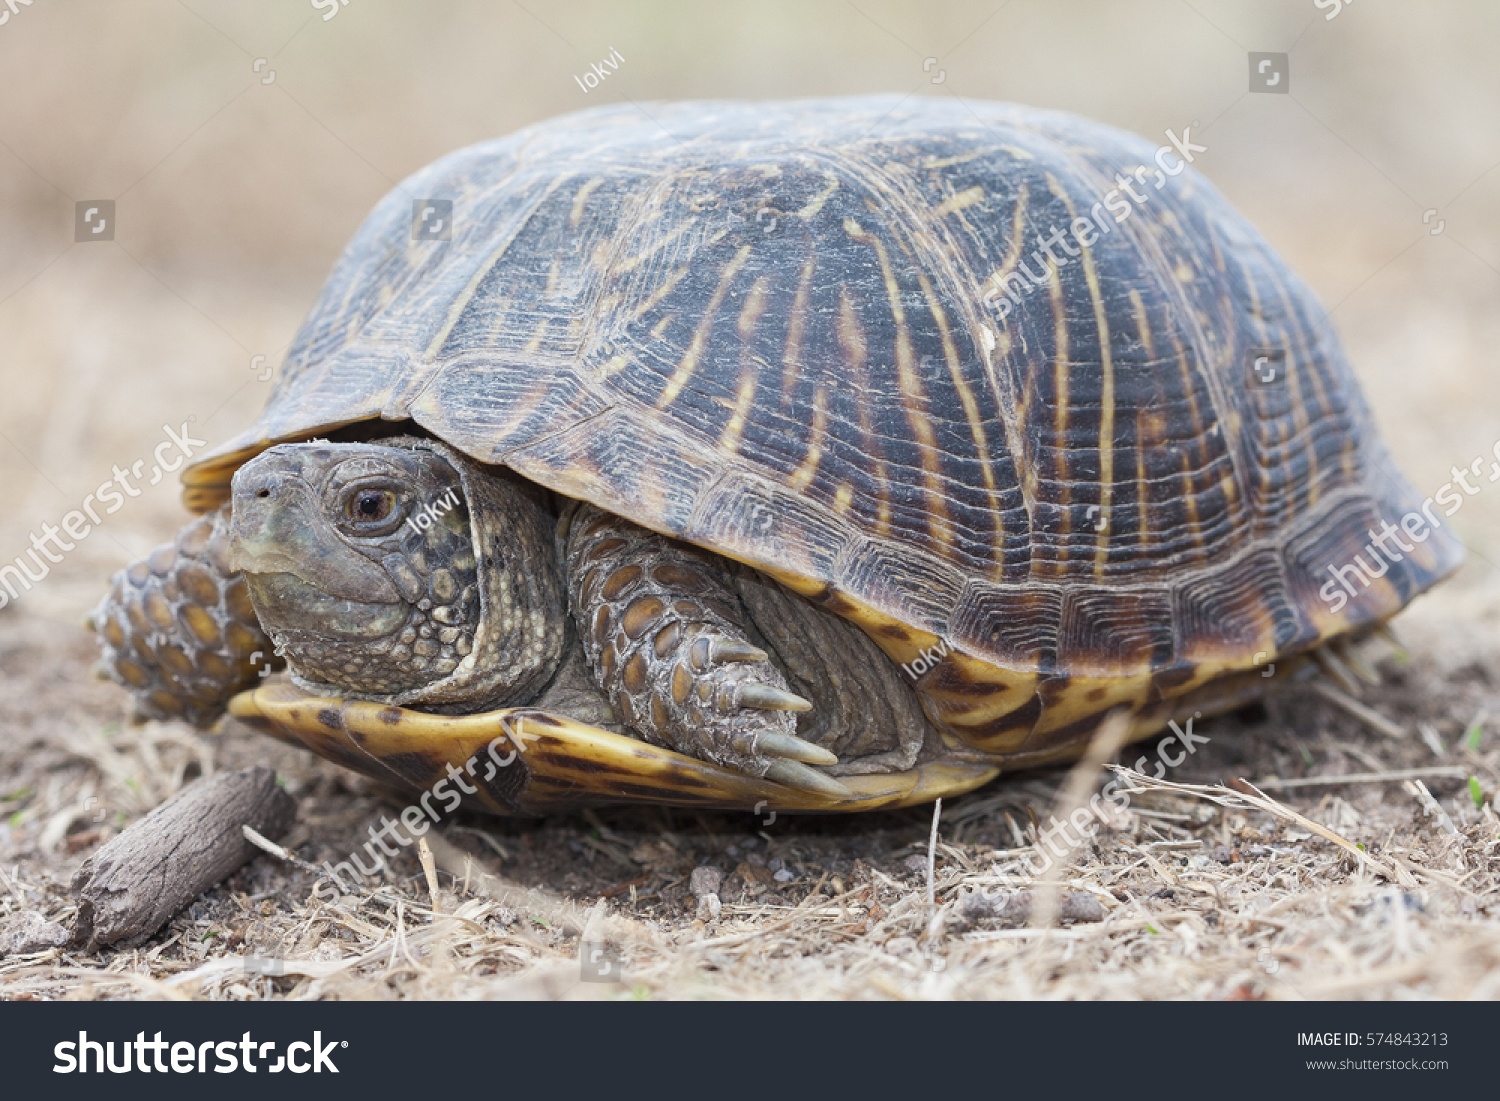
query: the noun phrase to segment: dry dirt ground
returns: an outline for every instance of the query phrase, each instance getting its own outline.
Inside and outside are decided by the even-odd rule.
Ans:
[[[1500,777],[1500,691],[1499,585],[1469,585],[1432,594],[1403,619],[1409,658],[1372,643],[1385,683],[1364,700],[1402,730],[1382,733],[1310,688],[1295,688],[1259,711],[1200,722],[1196,752],[1158,781],[1137,779],[1129,805],[1050,871],[1037,856],[1035,825],[1068,808],[1065,772],[1016,775],[943,805],[930,866],[931,807],[835,820],[609,809],[531,821],[459,816],[431,835],[440,888],[433,899],[414,850],[406,850],[368,890],[335,898],[310,871],[270,855],[257,858],[137,947],[89,954],[58,947],[0,959],[0,997],[23,999],[154,997],[228,999],[401,998],[1153,998],[1500,997],[1500,822],[1492,806]],[[0,925],[25,910],[67,926],[73,914],[68,878],[92,850],[192,778],[215,769],[272,763],[300,808],[286,845],[307,864],[341,860],[407,799],[242,726],[207,735],[178,724],[124,725],[118,690],[89,678],[94,646],[86,633],[19,607],[3,615],[0,775]],[[618,957],[621,982],[584,982],[579,947],[599,942]],[[1256,782],[1268,801],[1255,805],[1234,791],[1204,789],[1242,778]],[[1118,754],[1155,774],[1150,742]],[[1413,769],[1425,786],[1377,774]]]

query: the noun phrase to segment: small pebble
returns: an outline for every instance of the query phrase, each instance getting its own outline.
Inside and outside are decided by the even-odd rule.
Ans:
[[[735,845],[730,845],[725,850],[726,855],[732,858],[739,858],[741,854],[741,851],[739,847]]]
[[[997,891],[988,893],[967,892],[958,898],[955,909],[959,927],[970,928],[983,922],[992,921],[1007,929],[1025,926],[1031,919],[1034,899],[1031,891],[1023,890],[1011,893]],[[1092,893],[1080,891],[1065,891],[1058,900],[1057,919],[1062,924],[1101,922],[1105,916],[1101,903]]]
[[[928,863],[927,859],[925,855],[911,855],[903,861],[903,865],[909,872],[925,875]]]
[[[781,858],[777,857],[768,861],[767,866],[773,873],[781,871],[785,867],[785,863]]]
[[[0,956],[32,954],[66,946],[70,938],[68,930],[60,924],[46,920],[43,915],[35,911],[22,911],[11,918],[0,930]]]
[[[751,894],[758,896],[775,883],[773,876],[763,865],[751,863],[748,859],[740,863],[735,870],[737,875],[744,881],[746,888],[750,890]]]
[[[722,904],[720,899],[716,893],[707,893],[699,897],[696,915],[697,919],[706,923],[717,922],[721,916]]]
[[[794,874],[784,867],[777,869],[774,873],[775,882],[786,883],[796,878]]]
[[[710,865],[705,865],[694,869],[690,877],[690,889],[693,896],[701,901],[705,896],[712,895],[717,896],[722,885],[723,875],[719,869]]]

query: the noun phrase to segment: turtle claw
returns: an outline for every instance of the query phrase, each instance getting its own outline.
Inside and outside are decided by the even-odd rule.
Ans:
[[[790,787],[834,797],[852,797],[852,791],[841,783],[795,760],[779,759],[772,763],[762,778]]]
[[[769,732],[761,735],[755,742],[755,752],[769,756],[789,759],[816,765],[833,765],[838,763],[837,756],[823,748],[796,736],[777,732]]]
[[[710,663],[733,662],[761,662],[769,660],[766,652],[744,641],[721,636],[709,639],[709,659]]]
[[[688,652],[692,669],[698,673],[709,673],[715,665],[727,663],[752,663],[769,661],[767,653],[744,640],[722,635],[703,635],[694,640]]]
[[[737,699],[739,706],[774,711],[811,711],[814,705],[804,698],[782,689],[762,684],[750,683],[740,687]]]

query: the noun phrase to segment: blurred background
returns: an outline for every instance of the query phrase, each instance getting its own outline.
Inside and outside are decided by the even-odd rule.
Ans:
[[[408,174],[452,149],[594,104],[693,98],[773,98],[876,92],[1016,101],[1081,113],[1162,142],[1168,128],[1209,147],[1195,163],[1254,222],[1314,288],[1333,315],[1396,456],[1423,495],[1436,489],[1500,441],[1500,116],[1500,5],[1485,1],[1413,4],[1387,0],[977,0],[951,3],[844,0],[721,3],[411,0],[0,0],[0,557],[3,566],[113,473],[151,455],[169,424],[213,445],[249,425],[264,402],[280,359],[336,256],[375,200]],[[130,499],[0,618],[73,624],[99,598],[106,575],[173,533],[185,517],[170,477]],[[1445,606],[1495,609],[1500,583],[1500,484],[1484,484],[1454,521],[1474,554]],[[75,241],[76,203],[114,202],[112,233]],[[1253,92],[1251,53],[1280,54],[1261,79],[1276,85]],[[619,61],[590,91],[579,81],[612,54]]]

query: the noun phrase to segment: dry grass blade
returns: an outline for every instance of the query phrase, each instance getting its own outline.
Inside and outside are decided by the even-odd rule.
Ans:
[[[434,858],[427,838],[423,836],[418,839],[419,860],[423,871],[431,901],[432,911],[436,914],[441,912],[441,901],[439,893],[439,886]]]
[[[1436,820],[1445,833],[1451,837],[1457,837],[1460,833],[1450,817],[1433,796],[1422,780],[1413,780],[1404,784],[1405,789],[1417,799],[1427,814]]]
[[[935,856],[939,825],[942,807],[942,799],[938,798],[935,802],[929,838],[926,871],[926,881],[927,903],[929,910],[935,906]]]

